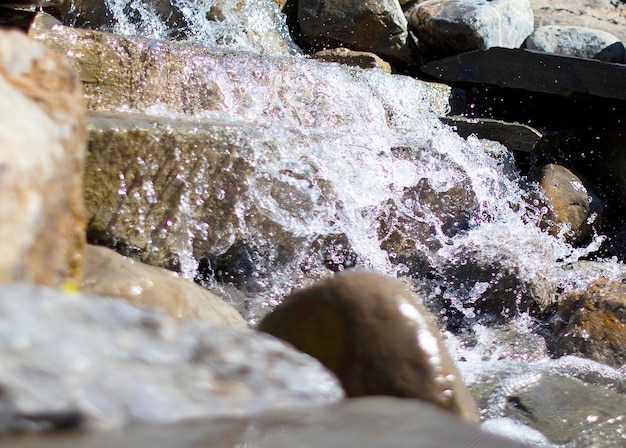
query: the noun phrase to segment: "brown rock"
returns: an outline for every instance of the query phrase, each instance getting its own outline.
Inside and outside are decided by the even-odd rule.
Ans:
[[[573,244],[582,243],[591,236],[593,222],[597,219],[601,206],[598,198],[589,191],[581,179],[568,169],[560,165],[554,164],[547,164],[539,169],[538,180],[540,186],[544,193],[547,211],[542,220],[542,227],[547,228],[551,234],[556,235],[563,233],[566,239]]]
[[[626,362],[626,285],[622,283],[605,279],[599,279],[585,291],[574,293],[565,298],[559,305],[558,314],[560,318],[554,329],[556,340],[555,352],[559,355],[572,354],[592,359],[596,361],[617,367],[623,366]]]
[[[360,67],[364,69],[374,68],[378,68],[388,73],[392,72],[391,67],[388,63],[373,53],[367,52],[353,51],[346,48],[337,48],[329,50],[324,50],[317,52],[313,55],[313,58],[329,62],[336,62],[351,66]]]
[[[85,216],[82,194],[82,174],[86,144],[85,107],[81,85],[77,77],[62,57],[16,31],[0,31],[0,148],[0,203],[2,256],[0,260],[0,282],[34,282],[39,284],[58,286],[68,281],[78,284],[80,277],[84,244]]]
[[[455,413],[468,420],[477,421],[476,407],[453,362],[444,348],[437,329],[428,314],[401,283],[374,273],[354,271],[347,271],[311,287],[294,293],[261,322],[259,329],[285,340],[318,359],[338,376],[348,396],[385,395],[422,399]]]
[[[190,281],[184,279],[174,272],[144,264],[118,254],[114,251],[103,247],[88,245],[86,249],[84,273],[80,289],[86,293],[123,298],[133,303],[162,309],[178,320],[195,319],[215,324],[237,328],[247,328],[245,321],[233,307],[221,298]]]

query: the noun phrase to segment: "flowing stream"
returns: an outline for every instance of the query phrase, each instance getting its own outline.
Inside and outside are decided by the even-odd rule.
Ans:
[[[499,383],[489,394],[484,412],[486,430],[505,433],[539,446],[551,446],[547,439],[534,429],[503,416],[508,391],[522,388],[542,375],[557,374],[580,379],[592,377],[606,388],[624,392],[625,372],[573,357],[551,359],[537,330],[537,322],[523,306],[529,297],[546,307],[558,292],[584,286],[600,275],[621,280],[624,271],[615,260],[591,266],[585,270],[575,269],[578,259],[597,248],[603,237],[598,234],[588,248],[577,249],[541,231],[537,225],[544,211],[533,201],[534,187],[517,174],[511,153],[502,145],[473,138],[463,139],[441,123],[425,100],[429,92],[412,78],[315,62],[299,54],[288,38],[283,21],[273,5],[263,0],[216,1],[171,0],[186,26],[175,31],[154,9],[138,0],[105,0],[116,21],[111,32],[168,40],[178,30],[178,39],[235,52],[216,65],[195,64],[199,75],[219,84],[227,108],[191,114],[195,119],[242,123],[256,130],[246,142],[251,151],[244,156],[255,172],[247,181],[248,191],[232,211],[239,221],[237,236],[249,245],[254,280],[246,316],[252,324],[294,287],[308,283],[328,272],[356,265],[396,276],[410,275],[426,303],[439,313],[444,326],[456,319],[467,323],[445,334],[467,383],[480,393],[480,385],[496,378]],[[180,259],[184,275],[194,278],[198,260],[190,248],[195,238],[205,238],[210,226],[193,218],[192,204],[183,204],[188,210],[189,241],[182,241],[186,256]],[[483,309],[472,305],[490,291],[497,294],[506,289],[501,320],[486,323],[480,319]],[[165,105],[152,105],[139,112],[175,118],[184,116]],[[482,267],[481,275],[462,276],[464,266],[471,263]],[[501,272],[515,272],[514,287],[505,287]],[[624,431],[624,423],[606,423],[606,431]],[[253,214],[266,225],[254,227],[247,218]],[[147,178],[144,183],[146,198],[153,187]],[[201,191],[206,195],[219,195],[220,191]]]

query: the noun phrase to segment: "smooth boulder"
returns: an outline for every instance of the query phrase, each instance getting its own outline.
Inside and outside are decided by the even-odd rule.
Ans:
[[[605,31],[573,26],[543,26],[532,33],[526,41],[526,47],[529,49],[566,55],[582,58],[591,58],[613,63],[624,63],[626,51],[622,42],[615,36]]]
[[[352,50],[372,52],[391,62],[406,65],[414,62],[415,56],[407,28],[407,21],[397,0],[335,0],[330,2],[317,0],[299,0],[297,7],[297,19],[300,29],[300,39],[304,47],[313,51],[339,47],[346,47]]]
[[[82,178],[87,138],[85,120],[86,110],[80,81],[65,59],[60,55],[29,39],[22,32],[0,30],[0,147],[0,203],[2,255],[0,259],[0,283],[15,282],[32,282],[44,285],[60,286],[66,281],[77,285],[81,276],[82,257],[85,241],[85,214]]]
[[[141,263],[121,255],[110,249],[98,246],[88,245],[85,254],[85,263],[81,287],[83,293],[123,298],[134,304],[162,309],[177,320],[198,320],[209,323],[237,328],[246,328],[246,323],[242,316],[225,300],[189,280],[183,278],[175,272]]]
[[[294,292],[260,322],[258,329],[289,342],[297,348],[315,357],[338,376],[348,396],[387,395],[425,400],[471,421],[478,421],[476,407],[429,314],[400,282],[375,273],[362,271],[345,271],[332,278],[320,282],[309,288]]]
[[[533,30],[533,14],[528,0],[436,0],[419,3],[411,9],[409,21],[410,25],[417,30],[420,41],[424,43],[434,52],[444,54],[455,54],[475,50],[483,50],[493,47],[518,48]]]

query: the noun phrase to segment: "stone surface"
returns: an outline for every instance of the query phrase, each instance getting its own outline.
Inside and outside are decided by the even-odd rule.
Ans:
[[[139,422],[165,423],[194,418],[241,415],[279,408],[317,405],[338,401],[343,395],[337,380],[315,360],[266,335],[246,330],[237,330],[195,322],[181,324],[158,312],[139,309],[123,301],[76,294],[69,294],[31,286],[0,287],[0,318],[3,324],[0,334],[0,351],[3,361],[0,384],[11,400],[15,417],[41,414],[76,415],[76,425],[91,428],[113,428]]]
[[[538,168],[536,177],[544,197],[547,212],[542,218],[542,227],[547,228],[552,235],[562,234],[570,243],[579,244],[589,239],[592,233],[593,225],[598,223],[602,210],[602,206],[598,197],[588,190],[582,180],[566,167],[556,164],[548,164]]]
[[[247,327],[243,318],[232,306],[223,299],[173,272],[141,263],[120,255],[114,251],[103,247],[88,245],[85,252],[85,262],[81,286],[81,292],[88,294],[123,298],[136,305],[159,308],[178,320],[199,320],[208,323],[242,329]]]
[[[453,127],[458,134],[465,138],[471,135],[475,135],[480,138],[497,141],[501,143],[511,150],[525,152],[533,152],[542,139],[545,137],[545,133],[530,126],[518,123],[513,123],[495,119],[483,118],[469,118],[461,116],[452,116],[448,117],[440,117],[442,122]]]
[[[425,400],[459,415],[468,421],[478,421],[475,405],[454,364],[442,343],[439,333],[430,316],[401,283],[375,273],[360,271],[345,271],[332,278],[292,294],[259,324],[259,329],[285,340],[301,350],[314,356],[338,376],[348,396],[385,395]]]
[[[626,285],[621,282],[599,279],[586,290],[572,293],[559,302],[558,313],[559,318],[554,327],[553,332],[556,339],[555,346],[556,355],[574,354],[616,367],[620,367],[626,365]]]
[[[27,38],[22,32],[1,30],[0,35],[0,117],[0,202],[2,255],[0,259],[0,283],[13,282],[32,282],[59,287],[66,281],[77,284],[81,275],[82,255],[84,243],[85,213],[82,195],[82,175],[86,144],[85,107],[81,85],[76,75],[62,57]]]
[[[330,62],[335,62],[351,66],[354,66],[366,69],[373,68],[378,68],[388,73],[391,73],[391,66],[375,54],[369,52],[353,51],[346,48],[337,48],[335,49],[325,50],[319,51],[313,54],[314,59]]]
[[[420,41],[425,43],[435,52],[443,54],[453,54],[476,50],[483,50],[493,47],[518,48],[533,30],[533,14],[528,0],[437,0],[421,2],[411,10],[410,23],[417,30]]]
[[[615,36],[604,31],[572,26],[544,26],[535,30],[525,42],[528,49],[561,54],[583,58],[591,58],[613,63],[624,63],[626,51],[622,42]]]
[[[512,417],[540,431],[553,443],[559,445],[575,442],[575,446],[585,446],[584,437],[588,437],[590,433],[596,433],[594,446],[619,446],[624,440],[620,435],[626,428],[624,413],[626,406],[626,396],[604,388],[583,383],[568,377],[544,374],[539,377],[537,381],[508,395],[503,414]],[[600,444],[602,440],[607,444]]]
[[[530,0],[533,11],[536,29],[546,25],[569,26],[577,26],[601,30],[612,34],[618,37],[620,41],[626,42],[626,11],[624,2],[620,0]]]
[[[475,51],[431,62],[422,66],[422,71],[438,80],[449,82],[470,82],[551,94],[568,97],[593,97],[626,100],[626,66],[619,64],[612,64],[599,61],[569,57],[523,49],[492,48],[484,51]],[[610,84],[604,81],[611,78]]]
[[[524,446],[503,438],[490,435],[477,426],[462,421],[452,415],[426,403],[417,401],[384,397],[370,397],[343,401],[333,405],[307,409],[294,409],[261,414],[250,418],[201,420],[171,425],[135,425],[122,432],[68,433],[51,436],[8,437],[2,440],[12,446],[23,448],[69,448],[111,446],[122,448],[161,448],[172,447],[189,448],[201,446],[230,447],[243,446],[263,448],[291,448],[295,446],[305,448],[339,447],[346,448],[381,447],[396,448],[405,447],[422,448],[443,447],[520,448]]]
[[[346,47],[353,50],[373,52],[387,61],[404,65],[414,63],[416,59],[407,30],[407,21],[397,0],[368,0],[364,1],[348,0],[335,0],[331,2],[316,0],[298,0],[297,17],[301,34],[300,39],[304,47],[313,51],[339,47]]]

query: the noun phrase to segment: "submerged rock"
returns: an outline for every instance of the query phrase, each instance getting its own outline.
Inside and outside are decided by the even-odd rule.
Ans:
[[[9,395],[15,415],[62,414],[77,415],[82,426],[100,428],[121,426],[136,422],[166,423],[193,418],[241,415],[288,407],[311,406],[334,402],[342,398],[343,394],[337,380],[315,360],[288,347],[280,341],[263,334],[194,322],[180,324],[160,313],[139,309],[119,300],[59,292],[30,286],[0,288],[0,319],[3,323],[0,339],[0,351],[3,362],[0,372],[0,385]]]
[[[13,282],[31,282],[58,287],[65,282],[78,283],[81,275],[82,255],[85,242],[85,210],[83,200],[82,175],[86,147],[85,104],[79,79],[62,56],[29,39],[22,32],[0,30],[0,153],[0,239],[2,246],[0,261],[0,283]]]
[[[556,338],[555,349],[557,355],[574,354],[616,367],[626,366],[626,286],[623,282],[609,281],[605,279],[599,279],[585,291],[574,292],[559,302],[558,315],[560,319],[556,322],[553,333]]]
[[[348,396],[385,395],[425,400],[471,421],[478,421],[475,405],[454,364],[447,352],[431,317],[401,283],[374,273],[358,271],[348,271],[303,290],[293,293],[259,324],[259,329],[283,339],[318,359],[338,376]]]
[[[246,328],[246,323],[240,314],[225,300],[173,272],[144,264],[118,254],[114,251],[103,247],[88,245],[85,254],[85,263],[81,287],[82,293],[123,298],[137,305],[160,308],[176,319],[183,320],[198,320],[209,323],[237,328]]]

